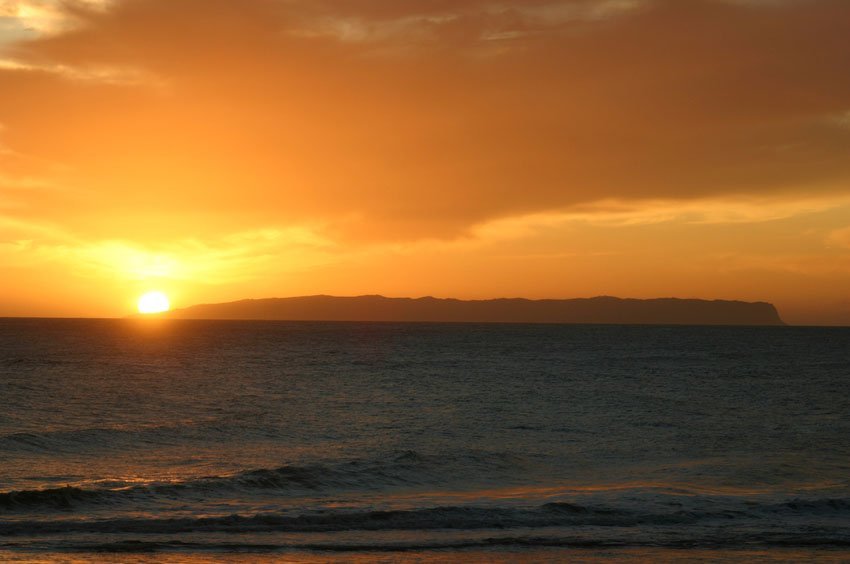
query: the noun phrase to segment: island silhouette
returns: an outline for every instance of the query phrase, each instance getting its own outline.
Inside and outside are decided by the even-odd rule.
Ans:
[[[177,319],[267,320],[316,321],[433,322],[552,323],[583,324],[712,325],[785,325],[776,309],[771,303],[737,301],[667,298],[651,299],[626,299],[607,296],[572,299],[539,299],[509,298],[478,300],[445,299],[432,297],[410,298],[390,298],[378,295],[347,297],[316,295],[284,298],[250,299],[224,303],[203,304],[172,310],[162,316]]]

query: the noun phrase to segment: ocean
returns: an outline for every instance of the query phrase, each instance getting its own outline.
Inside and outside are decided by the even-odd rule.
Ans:
[[[850,561],[850,328],[343,323],[220,321],[0,319],[0,561],[151,562],[376,561],[485,562],[629,560],[756,561]]]

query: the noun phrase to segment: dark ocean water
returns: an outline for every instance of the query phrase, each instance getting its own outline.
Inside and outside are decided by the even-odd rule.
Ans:
[[[610,557],[649,559],[841,560],[850,558],[850,329],[772,328],[80,320],[0,320],[0,560],[57,559],[158,558],[164,555],[190,560],[291,558],[295,561],[395,559],[501,561]]]

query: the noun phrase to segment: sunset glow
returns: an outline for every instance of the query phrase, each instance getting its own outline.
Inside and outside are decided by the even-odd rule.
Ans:
[[[156,291],[151,291],[141,296],[138,301],[138,311],[142,314],[156,314],[165,312],[170,309],[170,303],[168,298],[164,293]]]
[[[0,5],[0,280],[0,315],[121,315],[146,283],[167,284],[189,303],[317,294],[483,298],[665,297],[771,301],[790,323],[850,324],[850,158],[850,82],[846,68],[850,1],[777,2],[709,0],[524,0],[463,2],[262,0],[133,0],[97,1],[19,0]]]
[[[201,561],[407,562],[644,561],[850,561],[850,71],[850,0],[0,0],[0,420],[0,562]]]

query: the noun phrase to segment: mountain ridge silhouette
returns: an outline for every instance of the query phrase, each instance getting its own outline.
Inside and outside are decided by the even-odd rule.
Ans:
[[[479,300],[465,300],[427,296],[418,298],[391,298],[378,295],[343,297],[324,295],[280,298],[247,299],[230,302],[195,305],[167,312],[163,317],[179,319],[267,320],[312,321],[452,322],[617,324],[688,325],[785,325],[774,305],[764,302],[670,298],[640,299],[601,296],[590,298],[550,299],[502,298]]]

